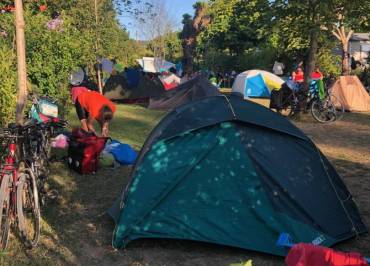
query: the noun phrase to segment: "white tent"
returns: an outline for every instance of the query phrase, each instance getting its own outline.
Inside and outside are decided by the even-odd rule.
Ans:
[[[155,73],[159,73],[163,68],[163,70],[167,70],[171,68],[171,67],[175,67],[175,64],[172,63],[160,58],[146,57],[141,58],[143,59],[137,59],[137,61],[143,69],[144,72]]]

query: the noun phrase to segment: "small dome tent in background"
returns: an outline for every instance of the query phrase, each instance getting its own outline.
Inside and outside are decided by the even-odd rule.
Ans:
[[[80,67],[75,70],[75,71],[71,73],[69,77],[69,81],[72,86],[78,86],[83,83],[83,82],[85,78],[85,74],[84,70]]]

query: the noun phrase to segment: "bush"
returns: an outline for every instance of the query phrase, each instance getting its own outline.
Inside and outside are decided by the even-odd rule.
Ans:
[[[82,48],[79,47],[79,38],[78,33],[73,30],[68,20],[64,19],[63,27],[59,30],[49,30],[45,26],[49,19],[48,17],[42,14],[32,15],[28,15],[26,32],[27,58],[28,76],[31,82],[36,86],[39,93],[48,95],[61,100],[65,100],[66,92],[68,92],[68,77],[70,72],[78,66],[82,57]]]
[[[276,52],[273,48],[263,47],[264,48],[250,50],[245,52],[241,55],[237,56],[230,55],[223,51],[217,51],[213,49],[209,49],[200,62],[200,68],[204,68],[208,70],[219,71],[229,71],[234,70],[238,72],[241,72],[252,69],[261,69],[269,71],[272,71],[273,64],[276,58]]]
[[[16,57],[12,50],[9,49],[5,46],[0,46],[0,99],[0,125],[4,125],[10,122],[15,116],[16,91],[17,80],[16,79],[16,72],[15,63]]]
[[[341,75],[341,56],[337,55],[334,54],[331,49],[321,49],[318,54],[317,57],[317,64],[320,68],[320,69],[325,76],[330,76],[337,77]]]

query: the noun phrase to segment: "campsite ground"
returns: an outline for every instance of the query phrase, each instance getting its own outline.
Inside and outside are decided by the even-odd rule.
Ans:
[[[130,169],[124,167],[103,169],[93,176],[80,176],[69,171],[63,163],[53,163],[50,181],[50,187],[57,189],[61,195],[56,202],[49,202],[42,212],[43,221],[41,239],[39,247],[30,251],[26,251],[16,238],[12,237],[8,251],[0,255],[0,265],[18,265],[23,264],[42,265],[151,265],[227,265],[253,259],[253,265],[283,265],[284,259],[267,255],[234,248],[191,242],[172,240],[140,240],[130,243],[126,250],[116,251],[111,248],[111,237],[115,225],[105,212],[113,202],[127,182]],[[334,165],[351,191],[366,222],[370,225],[370,114],[358,114],[352,113],[346,115],[343,120],[327,125],[319,124],[307,116],[295,124],[300,128],[314,141]],[[119,106],[117,116],[112,126],[112,136],[132,145],[136,150],[140,148],[146,137],[164,113],[150,111],[137,106]],[[337,245],[336,249],[366,253],[370,257],[370,233]],[[76,125],[76,120],[71,123]]]

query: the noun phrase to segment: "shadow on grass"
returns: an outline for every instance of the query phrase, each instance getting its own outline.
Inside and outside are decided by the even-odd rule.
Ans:
[[[301,129],[318,145],[326,145],[343,153],[360,152],[365,154],[369,153],[370,141],[370,114],[350,113],[343,120],[327,124],[320,124],[306,117],[299,121],[295,121],[295,124]]]

